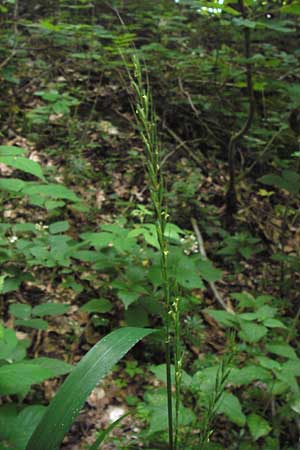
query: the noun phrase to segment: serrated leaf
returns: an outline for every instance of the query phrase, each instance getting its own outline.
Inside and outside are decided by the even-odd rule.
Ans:
[[[216,411],[220,414],[224,414],[230,421],[241,427],[245,426],[246,418],[242,411],[241,405],[239,399],[234,395],[230,393],[225,392],[222,396],[219,405]]]
[[[154,330],[135,328],[121,328],[109,334],[99,342],[89,351],[72,371],[58,391],[47,410],[41,421],[35,430],[25,450],[52,450],[57,449],[92,390],[99,382],[126,353],[140,340]]]
[[[232,292],[231,297],[239,302],[239,306],[242,308],[250,308],[255,307],[256,301],[252,295],[246,292],[243,292],[239,293],[233,293]]]
[[[268,305],[263,305],[257,309],[256,313],[259,318],[259,321],[263,321],[264,320],[273,318],[277,312],[277,308],[272,307]]]
[[[215,310],[205,309],[205,312],[211,316],[211,317],[222,325],[226,327],[231,327],[237,325],[238,321],[237,317],[234,313],[226,312],[228,311]]]
[[[289,359],[298,359],[294,349],[290,346],[290,345],[282,343],[284,344],[268,344],[266,345],[266,349],[268,352],[276,354],[276,355],[285,357]]]
[[[125,309],[128,309],[129,306],[138,300],[141,295],[141,293],[139,290],[135,291],[131,290],[124,290],[120,289],[117,293],[118,297],[120,298],[123,303],[125,307]]]
[[[272,359],[264,356],[261,356],[257,358],[261,366],[268,369],[273,370],[281,370],[282,366],[281,365],[278,361]]]
[[[199,261],[198,265],[201,275],[203,279],[209,282],[214,282],[221,279],[222,275],[222,271],[214,267],[211,261],[209,260]]]
[[[247,424],[249,428],[250,432],[252,436],[255,441],[259,439],[261,437],[268,435],[271,430],[271,428],[268,422],[262,417],[258,415],[253,413],[254,414],[250,414],[247,418]]]
[[[202,289],[204,286],[203,282],[196,268],[194,263],[192,261],[188,261],[188,258],[183,258],[176,267],[174,272],[174,276],[177,283],[183,287],[189,289],[196,289],[194,288]]]
[[[167,394],[165,389],[160,389],[153,392],[148,393],[145,395],[146,405],[147,410],[150,412],[150,425],[148,433],[153,434],[159,432],[164,431],[168,429],[168,417],[167,398]],[[179,426],[186,426],[190,424],[195,418],[193,412],[189,409],[184,407],[180,403],[179,410]],[[174,418],[175,416],[175,410],[174,412]]]
[[[264,382],[271,381],[272,377],[270,373],[265,368],[253,365],[249,365],[240,369],[234,368],[229,372],[228,382],[232,383],[238,386],[251,384],[254,380],[259,380]]]
[[[262,325],[259,325],[252,322],[250,323],[244,321],[240,321],[240,326],[241,330],[239,333],[240,338],[245,340],[246,342],[253,343],[257,342],[261,339],[267,334],[268,330],[267,328]]]

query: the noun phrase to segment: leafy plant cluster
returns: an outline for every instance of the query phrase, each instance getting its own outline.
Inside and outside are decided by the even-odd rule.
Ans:
[[[144,392],[128,401],[145,427],[138,436],[139,444],[114,438],[116,448],[179,449],[294,449],[298,442],[300,369],[297,344],[300,310],[296,305],[299,288],[299,132],[299,4],[295,1],[225,0],[222,4],[203,0],[103,2],[62,0],[53,4],[6,0],[0,6],[1,35],[0,94],[1,139],[0,162],[6,176],[0,179],[2,220],[0,225],[1,305],[3,320],[0,329],[0,445],[3,450],[56,450],[92,389],[137,341],[148,335],[143,362],[125,363],[125,382],[145,375]],[[35,341],[45,334],[54,319],[71,314],[74,303],[86,315],[94,333],[107,334],[74,366],[64,361],[34,354]],[[31,299],[29,286],[39,285],[46,279],[50,286],[72,291],[72,300]],[[71,373],[47,408],[40,400],[42,381]],[[223,270],[216,269],[191,231],[191,218],[196,218],[208,242],[209,254]],[[121,419],[96,435],[92,450],[96,450]],[[221,286],[227,310],[216,310],[216,286]],[[147,167],[150,196],[139,188],[144,183],[141,162]],[[38,148],[38,162],[22,145],[24,139],[28,148]],[[139,138],[131,131],[134,119]],[[170,360],[164,360],[169,347]]]

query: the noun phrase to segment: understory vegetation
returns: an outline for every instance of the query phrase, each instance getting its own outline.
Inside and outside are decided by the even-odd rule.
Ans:
[[[300,6],[298,0],[151,0],[56,0],[50,3],[43,0],[3,0],[0,5],[0,212],[0,450],[138,450],[295,450],[300,448],[300,351],[299,347],[300,317],[300,197]]]

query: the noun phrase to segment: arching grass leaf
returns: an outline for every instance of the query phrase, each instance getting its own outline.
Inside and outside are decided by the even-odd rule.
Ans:
[[[140,340],[147,335],[154,331],[150,329],[134,328],[122,328],[112,332],[95,345],[83,358],[71,373],[63,384],[50,404],[42,420],[35,430],[25,450],[56,450],[59,446],[81,409],[85,401],[93,389],[99,382],[126,353]]]

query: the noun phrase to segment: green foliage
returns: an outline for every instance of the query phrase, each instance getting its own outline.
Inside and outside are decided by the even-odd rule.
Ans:
[[[43,388],[35,389],[36,383],[68,372],[72,368],[61,361],[33,357],[36,345],[56,326],[56,316],[67,314],[74,329],[62,341],[67,354],[69,342],[84,344],[118,325],[161,327],[168,317],[164,306],[163,277],[158,253],[163,239],[167,245],[169,279],[175,298],[169,310],[172,327],[180,311],[185,361],[181,370],[180,445],[185,450],[200,448],[197,433],[203,429],[211,401],[216,398],[220,353],[228,351],[223,332],[235,329],[237,349],[213,417],[208,431],[218,430],[203,449],[294,449],[298,441],[296,426],[299,416],[299,315],[297,302],[299,287],[299,137],[299,5],[297,1],[255,2],[251,0],[215,2],[193,0],[142,2],[136,0],[105,2],[63,0],[60,5],[4,0],[0,6],[1,37],[0,92],[1,143],[0,150],[0,213],[1,313],[3,322],[0,326],[0,375],[4,398],[0,410],[0,447],[23,450],[46,409],[33,403],[40,401]],[[147,161],[129,124],[135,122],[128,99],[135,87],[124,81],[134,68],[131,63],[125,69],[119,49],[126,59],[138,54],[146,90],[151,86],[156,113],[147,117],[156,134],[139,122],[145,145],[161,143],[161,168],[164,172],[164,187],[169,221],[157,239],[156,213],[143,186],[142,163]],[[159,440],[167,442],[166,428],[151,432],[166,423],[166,391],[149,380],[150,387],[142,403],[138,394],[138,412],[145,421],[145,430],[136,446],[157,449]],[[226,158],[230,137],[246,123],[249,106],[246,72],[251,67],[255,114],[250,130],[238,141],[235,165],[239,213],[231,223],[223,214],[224,196],[228,176]],[[142,379],[146,362],[151,361],[151,372],[165,384],[164,335],[162,331],[150,339],[136,361],[122,364],[126,375]],[[232,294],[233,312],[214,309],[215,297],[204,290],[214,282],[226,300],[231,291],[247,289],[255,294]],[[196,240],[189,230],[191,217],[197,218],[211,261],[201,258]],[[123,450],[135,446],[123,437],[113,439],[116,447]],[[245,57],[243,35],[250,32],[250,57]],[[150,169],[151,200],[159,197]],[[97,447],[112,429],[99,431]],[[152,106],[147,98],[136,106],[144,108]],[[171,380],[174,387],[176,371],[171,363]],[[137,108],[140,119],[143,111]]]
[[[115,331],[105,337],[88,352],[72,372],[60,388],[31,437],[26,447],[26,450],[31,450],[43,448],[46,450],[54,450],[59,446],[74,420],[79,413],[82,406],[94,387],[129,350],[133,346],[141,339],[153,331],[136,328],[124,328]]]

